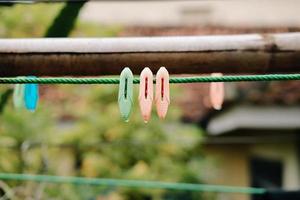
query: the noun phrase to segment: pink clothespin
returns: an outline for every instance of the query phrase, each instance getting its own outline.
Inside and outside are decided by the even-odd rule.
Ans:
[[[166,68],[165,67],[161,67],[157,73],[156,78],[156,94],[155,98],[157,111],[158,115],[161,119],[165,118],[166,115],[168,110],[168,107],[170,103],[170,98],[169,79],[169,74]]]
[[[153,94],[153,74],[151,70],[147,67],[141,72],[140,79],[139,101],[139,102],[141,113],[145,123],[146,123],[150,120],[152,108]]]
[[[210,84],[210,99],[212,107],[217,110],[221,110],[224,99],[224,83],[222,82],[214,82]],[[220,73],[212,73],[211,76],[218,77],[220,77],[224,74]]]

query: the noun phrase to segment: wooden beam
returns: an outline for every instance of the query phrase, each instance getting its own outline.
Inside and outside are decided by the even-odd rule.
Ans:
[[[105,2],[107,1],[112,2],[110,1],[119,2],[127,2],[144,1],[171,1],[169,2],[178,1],[185,1],[183,0],[1,0],[0,3],[0,4],[5,3],[22,3],[26,4],[33,3],[51,3],[68,2],[76,3],[79,2],[98,1],[102,1]],[[194,1],[204,1],[202,0],[191,0]]]
[[[271,34],[261,35],[257,34],[245,35],[211,36],[165,37],[116,38],[88,39],[51,38],[43,39],[0,39],[0,76],[36,75],[39,76],[64,76],[68,75],[81,76],[90,76],[119,74],[124,67],[130,67],[136,75],[145,67],[150,67],[155,73],[160,66],[165,66],[171,74],[197,74],[217,72],[228,73],[237,73],[241,74],[252,73],[260,74],[265,73],[300,73],[300,33],[287,33],[285,34]]]

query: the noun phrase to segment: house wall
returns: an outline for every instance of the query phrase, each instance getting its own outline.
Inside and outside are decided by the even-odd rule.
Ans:
[[[204,145],[204,154],[207,160],[209,161],[204,168],[206,171],[203,178],[206,183],[211,184],[221,184],[221,185],[249,187],[251,186],[250,158],[254,157],[278,160],[283,163],[283,189],[290,190],[295,190],[300,188],[300,167],[296,142],[289,142],[291,143],[275,144],[252,144],[244,145],[224,144]],[[249,200],[250,196],[246,195],[232,194],[222,194],[216,199],[221,200],[227,199],[238,200]]]
[[[210,160],[205,168],[208,171],[204,173],[204,181],[209,184],[215,184],[222,185],[235,186],[248,187],[250,182],[250,176],[248,168],[248,154],[249,150],[247,145],[223,145],[218,144],[214,145],[204,145],[204,154],[207,159]],[[221,194],[216,198],[219,200],[246,200],[250,199],[249,195],[241,194]]]

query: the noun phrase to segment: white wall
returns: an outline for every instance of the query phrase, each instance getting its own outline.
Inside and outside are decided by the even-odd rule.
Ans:
[[[164,2],[157,1],[153,2],[91,2],[87,4],[81,13],[81,17],[83,20],[92,21],[105,24],[140,25],[155,25],[159,26],[180,25],[201,25],[230,26],[249,27],[253,26],[257,27],[288,26],[300,26],[300,18],[299,16],[300,0],[253,0],[241,1],[237,0],[193,1],[188,1]]]

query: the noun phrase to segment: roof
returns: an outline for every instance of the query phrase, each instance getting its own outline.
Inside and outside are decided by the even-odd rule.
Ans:
[[[219,135],[236,130],[241,129],[249,129],[272,130],[276,129],[285,130],[291,130],[300,129],[300,106],[265,106],[243,105],[238,105],[228,111],[222,112],[217,116],[210,120],[207,126],[207,130],[208,134],[213,135]]]

